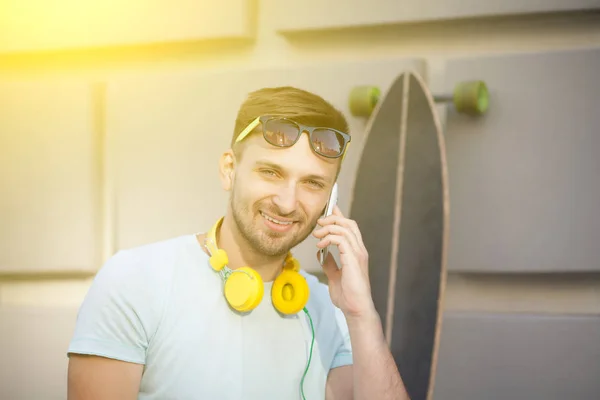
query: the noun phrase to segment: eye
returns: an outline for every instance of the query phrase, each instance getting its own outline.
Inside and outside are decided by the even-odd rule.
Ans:
[[[314,180],[310,180],[306,182],[313,187],[319,189],[323,188],[324,186],[323,184]]]
[[[261,169],[259,172],[264,175],[271,177],[276,177],[277,175],[276,171],[275,171],[271,169]]]

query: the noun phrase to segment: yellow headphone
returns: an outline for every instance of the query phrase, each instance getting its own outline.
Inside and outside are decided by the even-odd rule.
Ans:
[[[229,260],[226,252],[217,246],[216,235],[224,218],[220,218],[207,234],[205,242],[205,246],[210,254],[210,264],[213,269],[220,273],[225,283],[224,288],[224,295],[230,306],[241,313],[250,311],[260,304],[264,293],[264,286],[262,278],[255,270],[247,266],[232,270],[227,267]],[[271,295],[274,307],[283,314],[295,314],[304,309],[309,297],[309,287],[305,278],[299,273],[300,267],[299,262],[288,252],[281,274],[275,280],[272,287]]]

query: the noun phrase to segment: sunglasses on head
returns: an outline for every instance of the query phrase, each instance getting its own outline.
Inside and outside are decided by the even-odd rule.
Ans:
[[[344,155],[351,138],[348,134],[331,128],[321,127],[312,127],[300,124],[288,118],[277,116],[261,116],[252,121],[239,135],[236,140],[236,143],[241,141],[249,134],[260,124],[262,125],[262,131],[264,139],[272,145],[279,147],[291,147],[297,142],[303,132],[307,132],[309,136],[311,146],[316,153],[327,158],[337,158]]]

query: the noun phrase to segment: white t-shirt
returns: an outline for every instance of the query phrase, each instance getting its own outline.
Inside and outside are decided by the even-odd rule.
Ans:
[[[209,266],[208,257],[192,234],[120,251],[109,259],[98,273],[79,311],[74,334],[67,352],[98,355],[145,365],[138,399],[144,400],[228,399],[301,399],[300,384],[307,364],[312,336],[309,320],[304,311],[292,316],[282,316],[272,305],[270,294],[272,282],[265,282],[265,294],[260,305],[248,314],[240,315],[229,307],[223,295],[223,283],[219,275]],[[324,400],[327,375],[331,369],[353,363],[348,329],[342,312],[332,304],[327,286],[321,283],[313,276],[302,271],[310,286],[310,297],[306,307],[312,319],[315,335],[312,358],[303,386],[306,400]]]

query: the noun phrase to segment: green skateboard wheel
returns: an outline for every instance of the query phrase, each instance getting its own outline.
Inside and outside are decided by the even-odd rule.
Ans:
[[[366,86],[357,86],[351,89],[349,100],[349,106],[351,113],[355,116],[370,116],[380,98],[380,89],[377,87],[364,85]]]
[[[481,115],[485,113],[489,106],[489,96],[486,84],[482,81],[470,81],[457,84],[454,90],[453,99],[456,110],[461,113],[476,115]]]

